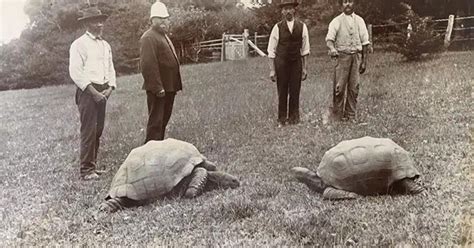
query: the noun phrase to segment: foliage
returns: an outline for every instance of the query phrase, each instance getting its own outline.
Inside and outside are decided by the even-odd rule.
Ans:
[[[280,21],[282,19],[281,12],[277,5],[277,4],[272,3],[274,4],[266,4],[258,8],[251,9],[253,13],[254,11],[254,15],[258,17],[256,21],[256,24],[257,32],[269,34],[271,31],[273,27],[273,25]]]
[[[111,45],[113,52],[114,66],[118,74],[121,75],[133,73],[137,72],[138,61],[134,59],[139,58],[139,40],[141,36],[149,26],[149,4],[132,3],[128,5],[123,5],[118,8],[112,8],[104,27],[104,37]]]
[[[251,33],[258,30],[258,24],[256,25],[258,18],[250,11],[246,9],[237,8],[233,8],[209,14],[208,17],[208,22],[212,24],[210,27],[210,32],[208,32],[207,39],[218,38],[222,37],[222,33],[241,34],[244,29],[248,29]]]
[[[184,9],[191,8],[196,8],[214,11],[219,11],[227,9],[230,9],[235,7],[239,1],[237,0],[188,0],[184,1],[168,0],[160,0],[165,4],[170,7],[176,7]]]
[[[421,17],[414,12],[408,4],[404,4],[406,11],[402,16],[401,20],[405,20],[408,24],[407,28],[400,28],[401,33],[396,36],[394,40],[394,50],[404,55],[407,60],[411,61],[421,59],[426,54],[434,54],[443,50],[443,36],[436,32],[432,18],[428,17]]]

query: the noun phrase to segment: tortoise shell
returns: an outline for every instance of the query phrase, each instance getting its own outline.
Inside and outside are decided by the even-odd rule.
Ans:
[[[383,194],[388,192],[392,184],[397,181],[406,178],[416,178],[420,176],[419,172],[414,166],[414,162],[409,153],[390,139],[384,138],[366,137],[343,141],[338,144],[325,153],[317,170],[317,173],[327,185],[340,189],[357,193],[363,195]]]
[[[132,150],[117,172],[112,181],[110,190],[107,198],[125,197],[139,201],[158,197],[168,193],[184,178],[190,175],[195,167],[206,161],[206,157],[203,156],[193,144],[170,138],[162,141],[150,141],[143,145]]]

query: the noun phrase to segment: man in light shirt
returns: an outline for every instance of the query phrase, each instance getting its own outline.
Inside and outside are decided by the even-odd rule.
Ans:
[[[278,104],[278,125],[283,126],[287,124],[298,124],[300,120],[299,107],[299,101],[301,85],[301,81],[305,80],[307,76],[306,59],[310,52],[309,36],[307,26],[302,22],[295,19],[295,13],[298,2],[295,0],[282,0],[279,5],[283,18],[283,20],[275,24],[270,35],[268,47],[268,53],[270,68],[270,77],[272,81],[277,82]]]
[[[86,28],[86,32],[80,37],[73,42],[70,48],[69,69],[70,76],[77,87],[75,100],[79,110],[81,126],[80,129],[80,175],[83,180],[96,180],[104,171],[97,170],[97,155],[99,147],[99,140],[102,134],[104,127],[106,108],[106,103],[112,92],[116,87],[116,77],[112,59],[111,47],[102,37],[103,24],[108,16],[103,14],[100,10],[94,7],[90,7],[82,11],[82,16],[77,20]]]
[[[329,25],[326,40],[330,56],[337,59],[337,64],[335,68],[335,74],[333,88],[333,100],[332,113],[337,117],[345,121],[350,120],[355,121],[357,99],[359,91],[359,84],[360,74],[365,73],[367,62],[367,54],[369,42],[369,37],[367,28],[363,18],[354,13],[354,0],[340,0],[343,11],[340,15],[334,18]]]

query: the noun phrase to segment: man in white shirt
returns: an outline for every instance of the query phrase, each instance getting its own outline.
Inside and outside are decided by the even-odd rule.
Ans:
[[[284,19],[276,24],[275,24],[270,35],[268,47],[268,53],[270,68],[270,77],[272,81],[277,82],[278,102],[278,121],[279,127],[288,124],[296,124],[300,122],[299,107],[299,100],[301,85],[301,81],[305,80],[307,76],[306,59],[310,52],[309,38],[307,26],[302,22],[295,19],[295,13],[298,2],[295,0],[282,0],[279,6]]]
[[[106,103],[112,92],[116,87],[116,77],[112,59],[111,47],[102,37],[103,24],[107,17],[98,8],[90,7],[82,11],[82,16],[77,20],[86,27],[86,32],[80,37],[73,42],[70,48],[69,69],[70,77],[77,86],[76,97],[76,103],[79,109],[81,126],[80,131],[80,174],[82,179],[87,180],[93,180],[98,179],[100,174],[104,172],[97,169],[96,163],[99,146],[99,140],[102,134],[104,127],[106,107]]]
[[[327,45],[329,49],[329,56],[336,58],[338,62],[335,68],[335,74],[333,88],[333,102],[332,111],[335,116],[345,121],[355,119],[356,106],[359,89],[359,82],[360,78],[359,74],[363,74],[366,70],[368,45],[370,45],[368,31],[363,18],[354,13],[354,0],[339,0],[344,12],[333,19],[329,25],[328,32],[326,38]]]

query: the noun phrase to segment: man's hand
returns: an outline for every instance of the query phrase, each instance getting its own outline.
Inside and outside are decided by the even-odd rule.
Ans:
[[[105,96],[100,92],[97,91],[92,85],[93,84],[89,84],[86,88],[87,91],[89,92],[93,99],[95,103],[99,103],[104,102],[107,100],[106,96]]]
[[[276,82],[276,72],[273,70],[271,70],[270,74],[270,78],[272,82]]]
[[[101,94],[102,94],[108,99],[110,96],[113,90],[112,87],[110,87],[106,89],[101,92]]]
[[[363,74],[366,70],[366,61],[362,61],[360,65],[359,72],[361,74]]]
[[[158,98],[161,98],[165,96],[165,91],[163,88],[162,90],[157,92],[156,95]]]
[[[92,93],[92,97],[94,101],[94,102],[99,103],[105,102],[107,101],[107,97],[102,93],[100,93],[97,91],[91,91]]]
[[[331,49],[328,53],[328,54],[330,57],[335,58],[339,56],[338,51],[334,49]]]
[[[305,81],[307,78],[307,71],[308,70],[304,69],[302,71],[302,79],[300,80]]]

